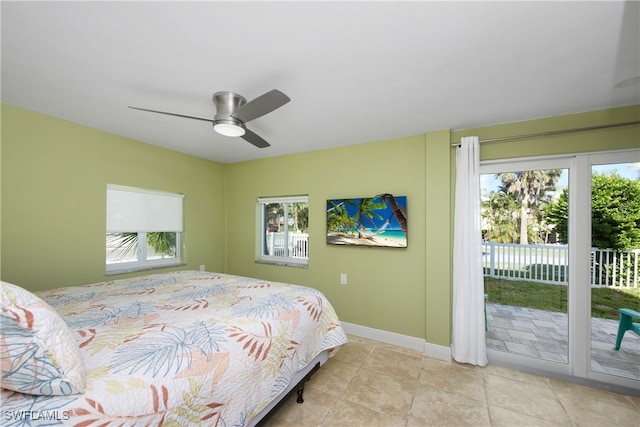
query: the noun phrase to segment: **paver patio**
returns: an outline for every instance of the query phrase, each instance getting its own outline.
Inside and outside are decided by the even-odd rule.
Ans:
[[[486,333],[486,342],[487,348],[561,362],[567,362],[568,348],[568,323],[566,314],[513,306],[487,303],[486,308],[489,329]],[[640,380],[640,337],[630,331],[626,331],[620,351],[613,350],[615,343],[618,325],[618,321],[605,319],[592,318],[591,367],[593,371]]]

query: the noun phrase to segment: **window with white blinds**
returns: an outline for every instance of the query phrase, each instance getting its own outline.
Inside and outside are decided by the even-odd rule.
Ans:
[[[183,231],[183,205],[184,195],[175,193],[108,184],[106,195],[106,269],[108,274],[113,274],[180,264],[180,238]]]

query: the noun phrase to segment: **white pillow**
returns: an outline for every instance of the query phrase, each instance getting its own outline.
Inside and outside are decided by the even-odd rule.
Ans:
[[[34,294],[18,286],[0,281],[0,345],[1,387],[23,393],[38,395],[66,395],[84,392],[85,386],[84,364],[77,344],[70,329],[54,309]]]

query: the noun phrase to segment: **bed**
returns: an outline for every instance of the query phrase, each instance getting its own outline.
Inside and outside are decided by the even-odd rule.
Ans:
[[[283,399],[296,392],[301,401],[304,383],[347,339],[332,306],[322,293],[312,288],[225,274],[194,271],[181,271],[31,293],[12,284],[2,283],[2,337],[0,341],[2,360],[2,420],[13,425],[74,425],[78,426],[191,425],[252,426],[264,421]]]

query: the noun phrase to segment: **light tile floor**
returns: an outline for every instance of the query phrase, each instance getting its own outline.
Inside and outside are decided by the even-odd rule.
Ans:
[[[292,397],[268,422],[269,426],[509,426],[637,426],[640,415],[640,398],[628,396],[529,374],[502,367],[490,365],[483,368],[432,359],[414,351],[357,337],[350,336],[350,343],[345,346],[318,371],[306,385],[303,404],[297,404]]]

